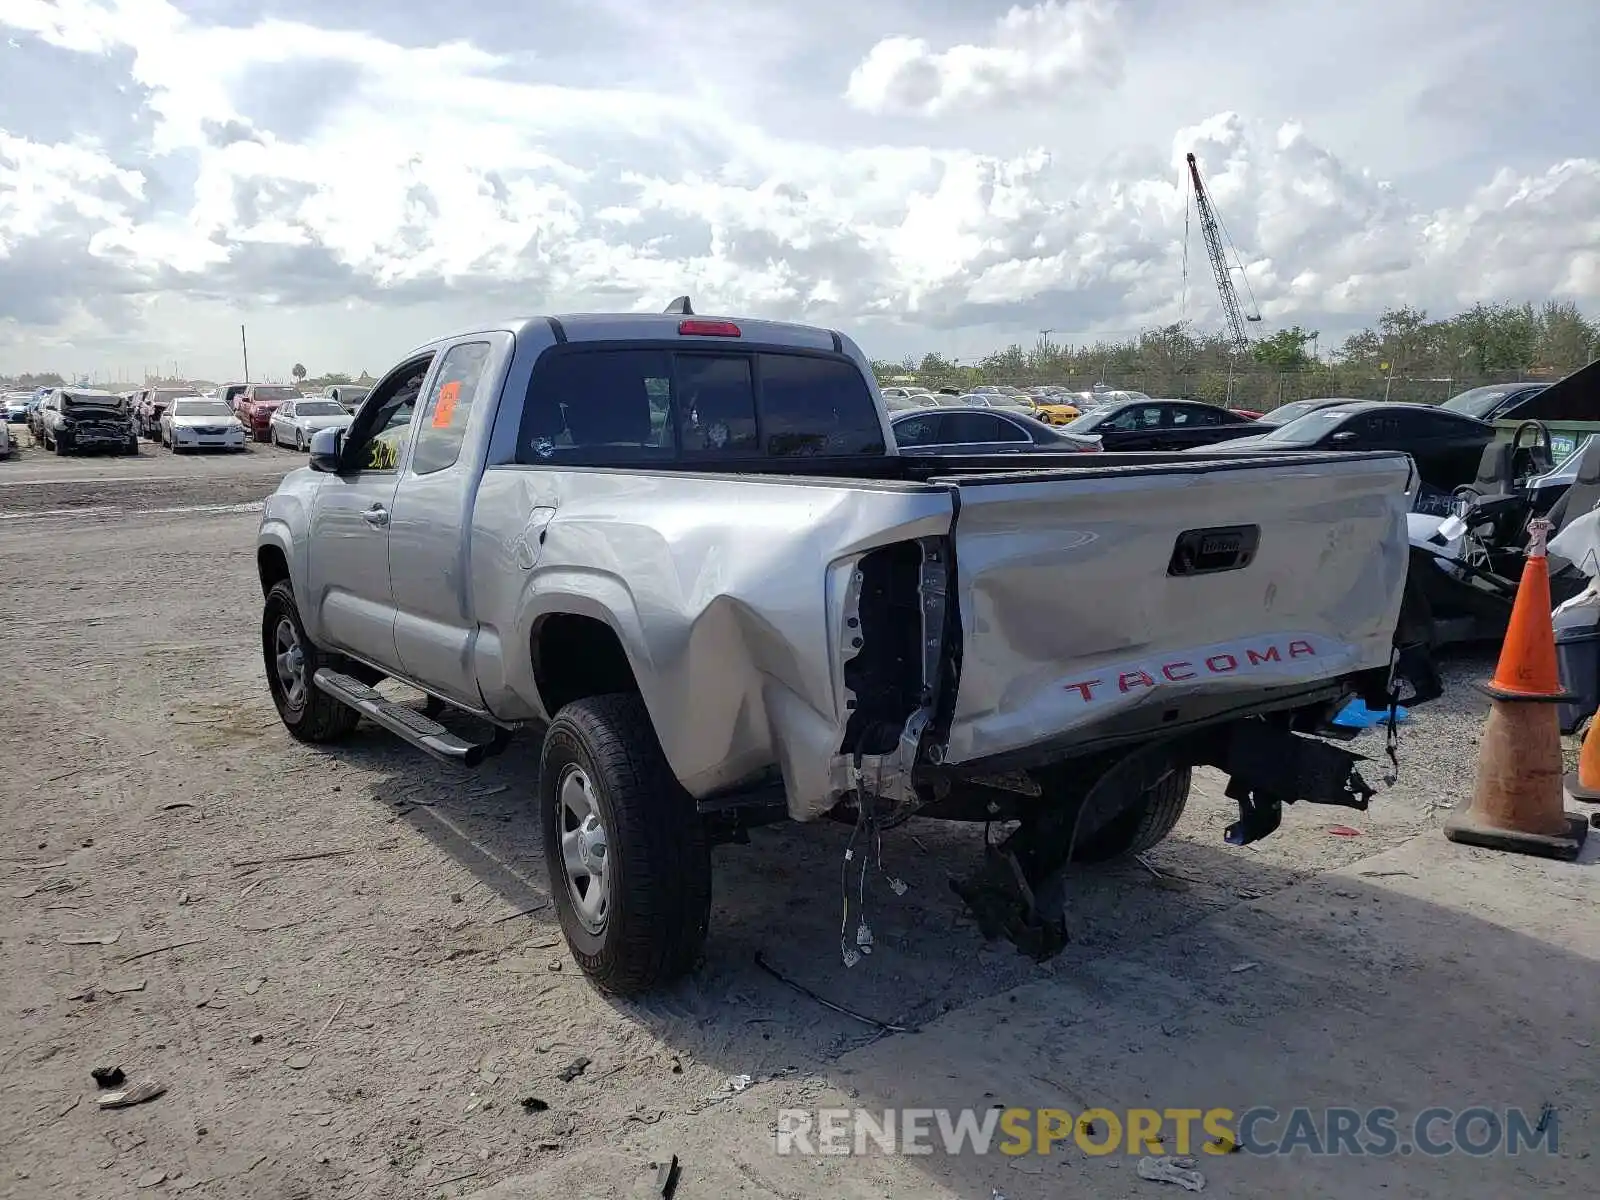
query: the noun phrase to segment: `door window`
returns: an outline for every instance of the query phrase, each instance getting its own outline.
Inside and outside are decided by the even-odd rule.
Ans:
[[[945,438],[952,443],[967,443],[1021,442],[1029,440],[1018,427],[1000,417],[984,413],[951,413],[945,419],[950,423]]]
[[[423,408],[422,422],[415,440],[411,468],[416,474],[429,474],[453,466],[458,459],[474,404],[490,358],[491,345],[487,342],[471,342],[452,347],[445,355]]]
[[[1223,414],[1214,410],[1199,407],[1175,406],[1171,409],[1172,417],[1171,425],[1175,428],[1190,428],[1220,426],[1223,422]]]
[[[941,444],[944,440],[941,431],[945,415],[934,413],[927,413],[901,420],[895,423],[893,427],[896,443],[903,448],[923,447]]]
[[[1128,432],[1158,428],[1161,424],[1162,410],[1160,406],[1132,406],[1123,410],[1103,425],[1106,428],[1120,432]]]
[[[390,375],[373,393],[374,403],[365,407],[356,422],[352,424],[341,458],[347,469],[359,472],[392,471],[397,469],[399,457],[414,413],[418,396],[432,362],[432,354],[405,364]]]

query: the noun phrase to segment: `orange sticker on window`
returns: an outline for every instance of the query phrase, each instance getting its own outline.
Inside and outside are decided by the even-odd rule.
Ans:
[[[460,395],[460,383],[453,381],[441,386],[432,421],[432,428],[444,429],[450,426],[452,416]]]

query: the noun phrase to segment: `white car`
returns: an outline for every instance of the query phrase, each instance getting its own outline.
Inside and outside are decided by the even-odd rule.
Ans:
[[[320,430],[330,428],[348,428],[354,418],[336,399],[312,397],[286,401],[275,411],[269,422],[268,439],[275,446],[292,445],[297,451],[308,451],[313,434]]]
[[[9,424],[5,420],[0,420],[0,459],[8,458],[13,448]]]
[[[243,452],[246,448],[246,432],[225,403],[218,399],[192,396],[173,399],[160,418],[159,438],[162,444],[169,446],[174,454],[205,448],[218,448]]]

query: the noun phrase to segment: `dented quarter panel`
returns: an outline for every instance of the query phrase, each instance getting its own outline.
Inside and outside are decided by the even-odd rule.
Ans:
[[[472,516],[472,574],[480,621],[493,633],[483,642],[505,650],[478,663],[484,700],[502,720],[543,716],[528,651],[536,624],[545,614],[574,613],[606,621],[624,647],[670,766],[687,789],[699,798],[748,780],[774,765],[781,767],[791,814],[802,820],[817,815],[837,801],[832,768],[844,733],[841,638],[844,597],[855,561],[877,545],[949,533],[952,510],[950,490],[926,485],[506,465],[486,470]],[[551,509],[533,568],[519,566],[530,516]]]
[[[955,541],[964,644],[962,670],[945,758],[950,764],[979,760],[1092,726],[1115,714],[1188,695],[1317,681],[1388,664],[1406,576],[1410,465],[1404,456],[1366,456],[1339,461],[1258,463],[1251,471],[1150,469],[994,483],[963,481]],[[1177,537],[1188,529],[1259,524],[1260,547],[1248,566],[1211,575],[1167,575]]]

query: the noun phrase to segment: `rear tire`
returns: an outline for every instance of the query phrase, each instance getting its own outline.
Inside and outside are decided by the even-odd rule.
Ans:
[[[613,694],[579,699],[561,709],[545,734],[537,796],[550,887],[566,940],[582,970],[603,990],[623,997],[649,992],[692,970],[704,946],[709,919],[712,880],[709,848],[695,804],[670,771],[641,698],[633,694]],[[577,834],[592,827],[574,820],[579,802],[595,815],[600,851],[594,854],[592,834],[584,844],[591,863],[603,863],[603,876],[589,875],[589,886],[601,888],[599,906],[574,878],[564,846],[578,846]]]
[[[1169,835],[1184,812],[1191,787],[1192,775],[1190,767],[1175,768],[1122,812],[1075,847],[1072,857],[1075,862],[1096,863],[1139,854],[1155,846]]]
[[[265,670],[274,703],[288,732],[299,741],[316,744],[338,741],[353,732],[359,720],[359,713],[316,687],[312,681],[318,667],[331,665],[331,657],[319,650],[306,635],[289,582],[277,582],[266,596],[263,613],[262,638]],[[296,648],[299,652],[298,688],[285,675],[293,670],[293,664],[280,664],[280,656]]]

